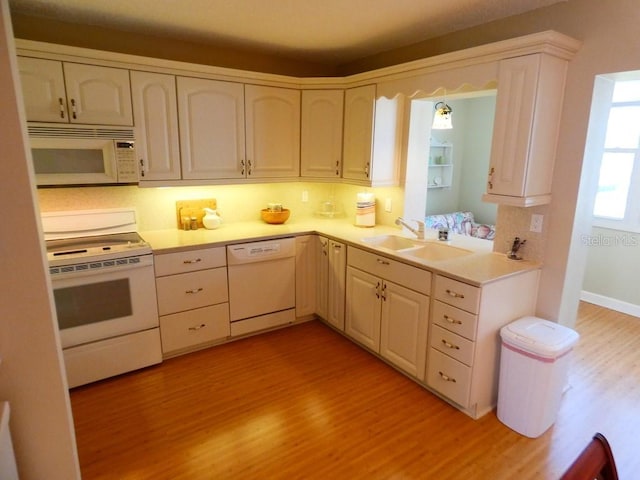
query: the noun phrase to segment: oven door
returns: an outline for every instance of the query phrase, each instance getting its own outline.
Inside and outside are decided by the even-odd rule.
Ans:
[[[91,272],[89,263],[86,271],[78,271],[77,265],[74,272],[52,276],[52,282],[62,347],[65,348],[153,328],[159,326],[152,255],[142,255],[138,263],[97,269]]]
[[[114,141],[110,139],[56,138],[44,138],[30,137],[30,143],[37,186],[48,185],[109,184],[118,182]]]

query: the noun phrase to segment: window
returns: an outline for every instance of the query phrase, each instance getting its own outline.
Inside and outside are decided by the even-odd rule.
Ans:
[[[594,224],[602,227],[633,231],[640,231],[640,79],[615,80],[612,92],[602,153],[598,186],[593,213],[595,218]]]

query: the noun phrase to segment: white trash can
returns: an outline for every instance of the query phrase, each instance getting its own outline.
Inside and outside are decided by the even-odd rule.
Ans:
[[[546,431],[555,421],[566,382],[572,349],[579,337],[578,333],[569,328],[550,321],[535,317],[523,317],[502,328],[500,332],[502,340],[497,415],[500,421],[517,432],[531,438],[536,438]]]

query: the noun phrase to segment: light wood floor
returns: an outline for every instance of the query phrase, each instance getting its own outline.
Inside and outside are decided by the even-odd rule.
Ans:
[[[556,424],[538,439],[525,438],[498,422],[494,412],[474,421],[317,321],[311,322],[165,361],[162,365],[72,390],[71,396],[83,479],[404,479],[557,479],[597,430],[603,433],[611,442],[621,479],[640,479],[640,319],[582,303],[577,327],[581,338],[574,351],[569,390],[565,394]]]

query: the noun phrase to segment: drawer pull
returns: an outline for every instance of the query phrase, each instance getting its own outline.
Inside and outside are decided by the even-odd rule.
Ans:
[[[205,324],[200,324],[200,325],[188,328],[189,331],[196,331],[201,329],[205,327],[207,325]]]
[[[203,260],[200,258],[195,258],[197,259],[189,260],[184,260],[183,263],[186,264],[195,264],[200,262]]]
[[[450,377],[442,372],[440,370],[438,373],[443,380],[449,382],[456,383],[456,382],[455,378]]]
[[[447,315],[444,315],[443,317],[445,321],[446,321],[451,324],[456,325],[461,325],[462,323],[462,321],[452,318]]]
[[[390,265],[390,262],[379,258],[376,259],[376,260],[378,264],[385,265]]]
[[[186,290],[185,293],[188,294],[195,294],[203,291],[203,289],[204,288],[200,287],[196,289]]]
[[[452,297],[456,298],[465,299],[464,294],[458,293],[447,288],[446,293]]]
[[[460,347],[456,345],[451,343],[444,339],[441,340],[444,346],[450,349],[454,349],[459,350],[460,348]]]

